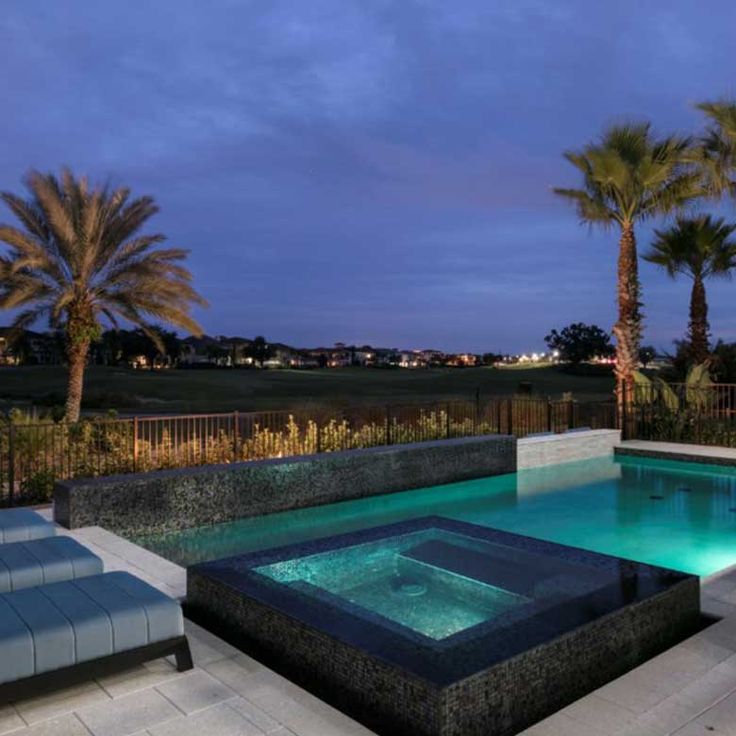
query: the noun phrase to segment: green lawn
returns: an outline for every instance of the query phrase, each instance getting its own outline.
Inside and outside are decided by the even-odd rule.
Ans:
[[[149,413],[216,412],[233,410],[292,409],[316,404],[347,405],[353,404],[412,403],[420,401],[472,398],[479,389],[482,395],[506,395],[515,392],[520,382],[531,382],[534,394],[557,397],[570,390],[580,400],[604,400],[612,397],[613,377],[571,375],[556,368],[556,367],[497,369],[493,368],[404,370],[400,369],[327,369],[306,371],[286,370],[179,370],[151,372],[117,368],[90,367],[86,374],[84,408],[93,412],[114,408],[122,412]],[[46,407],[63,403],[65,379],[64,368],[57,366],[30,366],[14,368],[0,368],[0,402],[3,406],[38,404]]]

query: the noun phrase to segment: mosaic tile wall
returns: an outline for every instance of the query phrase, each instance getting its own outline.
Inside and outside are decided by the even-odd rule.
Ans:
[[[516,439],[508,436],[486,436],[374,448],[282,459],[189,468],[61,482],[54,488],[54,515],[57,522],[69,528],[97,525],[121,534],[140,534],[206,525],[286,510],[512,472],[516,471]]]
[[[699,615],[699,582],[694,576],[662,593],[595,620],[567,634],[443,688],[411,674],[366,651],[359,650],[251,598],[225,584],[200,573],[195,566],[188,571],[187,615],[223,635],[299,684],[384,736],[511,736],[634,667],[692,633]]]

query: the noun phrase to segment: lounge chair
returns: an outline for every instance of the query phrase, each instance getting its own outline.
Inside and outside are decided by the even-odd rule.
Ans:
[[[28,509],[18,508],[20,509],[6,509],[0,510],[0,544],[11,542],[24,541],[54,536],[56,532],[54,525],[43,518],[40,514]]]
[[[53,536],[29,541],[15,542],[0,545],[0,594],[45,584],[70,580],[82,577],[101,574],[103,570],[102,560],[69,536]]]
[[[164,656],[175,655],[178,671],[185,671],[193,667],[188,643],[184,634],[182,610],[179,603],[137,578],[125,572],[112,572],[8,593],[0,594],[0,704],[37,695],[43,692],[101,676]]]

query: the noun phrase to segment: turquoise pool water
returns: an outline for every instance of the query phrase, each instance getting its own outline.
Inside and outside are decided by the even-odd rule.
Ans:
[[[480,564],[473,557],[479,557],[488,568],[505,562],[494,557],[494,552],[503,548],[439,529],[429,529],[281,561],[254,568],[254,572],[310,595],[320,595],[326,591],[333,601],[344,601],[372,612],[435,640],[441,640],[531,602],[529,597],[502,588],[473,574],[466,569],[461,572],[446,568],[444,556],[469,553],[471,563]]]
[[[442,516],[704,576],[736,563],[736,469],[660,460],[633,458],[603,458],[446,485],[281,513],[165,535],[140,538],[135,541],[176,562],[184,565],[430,515]]]

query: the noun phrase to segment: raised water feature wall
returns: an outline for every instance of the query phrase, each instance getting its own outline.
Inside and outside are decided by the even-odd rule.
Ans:
[[[83,479],[57,483],[54,493],[54,519],[69,529],[96,525],[121,534],[139,534],[207,525],[287,510],[507,473],[516,472],[516,438],[503,435],[485,436],[373,448],[307,456]]]
[[[521,470],[584,460],[612,455],[616,446],[620,443],[621,435],[619,430],[601,429],[603,430],[577,430],[559,434],[547,434],[522,438],[518,443],[517,468]]]

